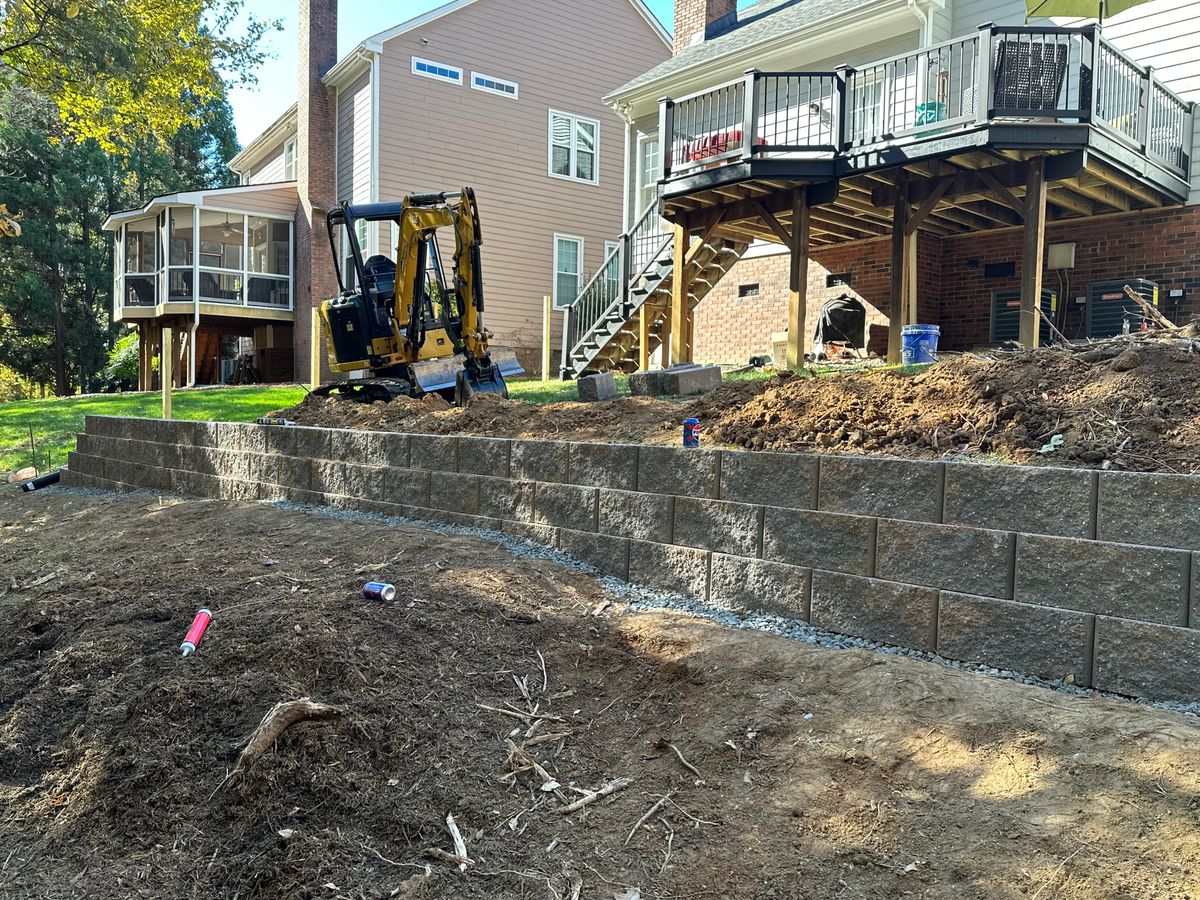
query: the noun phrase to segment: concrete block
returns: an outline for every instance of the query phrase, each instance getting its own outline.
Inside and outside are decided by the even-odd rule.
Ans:
[[[218,476],[205,474],[197,472],[176,470],[170,473],[171,485],[170,490],[175,493],[186,496],[214,498],[221,497],[221,480]]]
[[[772,562],[714,553],[712,557],[709,588],[709,602],[714,605],[731,608],[743,607],[749,610],[808,621],[810,613],[811,570]]]
[[[614,399],[618,395],[613,373],[609,372],[603,372],[580,377],[576,382],[578,399],[582,402],[596,402]]]
[[[326,505],[326,494],[320,492],[291,488],[287,489],[286,502],[303,506],[322,507]]]
[[[711,392],[721,385],[722,373],[719,366],[700,366],[688,365],[668,368],[663,373],[663,392],[669,395],[693,395]]]
[[[760,557],[762,507],[716,500],[679,497],[675,503],[674,523],[671,543],[747,557]]]
[[[169,470],[124,460],[108,460],[105,465],[105,477],[111,480],[115,480],[136,488],[158,491],[171,491],[171,476]]]
[[[890,581],[929,586],[962,593],[1009,599],[1013,594],[1013,564],[1016,536],[1010,533],[963,527],[880,519],[877,530],[875,576]]]
[[[827,455],[820,459],[818,509],[826,511],[904,519],[912,521],[941,522],[944,463],[908,460]]]
[[[578,531],[597,531],[597,488],[572,485],[550,485],[538,483],[534,487],[534,523],[572,529]]]
[[[640,448],[639,457],[637,491],[717,499],[720,455],[718,451],[677,447],[657,447],[645,446]]]
[[[809,568],[815,568],[860,575],[872,575],[874,570],[876,520],[872,518],[828,513],[767,507],[764,514],[762,559]]]
[[[1098,689],[1136,697],[1183,702],[1200,702],[1200,630],[1145,623],[1101,616],[1097,618],[1093,685]]]
[[[179,469],[182,461],[182,451],[184,448],[180,444],[166,443],[157,445],[159,449],[159,465],[165,468],[174,469]]]
[[[567,483],[569,479],[569,444],[563,442],[516,440],[511,443],[510,478],[521,480],[554,483]]]
[[[588,564],[603,574],[627,580],[628,570],[629,543],[628,539],[561,528],[558,532],[559,549],[565,554]]]
[[[267,439],[270,450],[284,455],[301,458],[314,458],[328,459],[332,457],[332,433],[330,429],[317,428],[302,426],[274,426],[267,432]]]
[[[172,422],[172,433],[171,442],[184,446],[216,447],[218,440],[219,426],[217,422],[201,421],[187,421],[177,420]]]
[[[1017,540],[1016,576],[1014,599],[1021,602],[1079,610],[1104,615],[1174,625],[1186,625],[1191,556],[1187,551],[1020,534]]]
[[[936,649],[940,656],[1002,668],[1050,679],[1064,679],[1070,676],[1076,684],[1087,686],[1091,683],[1094,616],[1086,613],[943,591],[940,595]]]
[[[452,477],[445,477],[438,474],[431,475],[429,505],[431,509],[472,516],[478,515],[479,505],[479,476],[459,475]]]
[[[268,432],[279,426],[262,426],[254,424],[218,422],[217,443],[222,449],[240,452],[265,453],[270,449],[268,437]]]
[[[92,475],[70,470],[69,465],[66,470],[61,473],[60,479],[60,483],[63,487],[70,488],[95,488],[103,480]]]
[[[275,477],[267,480],[282,486],[306,490],[311,490],[311,483],[312,461],[308,459],[285,456],[275,456]]]
[[[392,468],[387,468],[383,470],[380,500],[399,505],[424,508],[430,506],[430,495],[432,476],[430,472],[424,470]]]
[[[510,453],[512,442],[506,439],[467,437],[458,437],[458,472],[500,478],[508,478]]]
[[[551,526],[511,521],[505,521],[502,525],[502,532],[519,540],[525,541],[551,548],[557,548],[559,529]]]
[[[108,436],[113,438],[126,439],[133,439],[145,435],[153,425],[149,424],[156,420],[151,419],[124,417],[110,417],[108,423]]]
[[[1101,540],[1144,545],[1200,550],[1200,477],[1192,475],[1099,472],[1097,538]]]
[[[409,435],[410,455],[410,467],[416,469],[424,469],[443,472],[457,472],[457,437],[453,436],[418,434]]]
[[[89,455],[76,451],[69,451],[67,465],[68,471],[81,476],[92,476],[103,477],[103,470],[104,462],[103,458]]]
[[[774,453],[743,451],[721,451],[720,470],[720,498],[724,500],[803,509],[817,509],[818,457],[810,454]]]
[[[260,497],[260,485],[256,482],[252,482],[238,479],[226,478],[219,478],[219,498],[223,500],[240,501],[258,501]]]
[[[358,465],[352,462],[344,462],[333,460],[313,460],[310,489],[317,492],[374,499],[384,499],[384,468]]]
[[[108,455],[105,451],[105,436],[96,433],[84,432],[76,435],[76,452],[84,455],[96,457],[104,457]],[[103,417],[87,417],[99,419]]]
[[[631,445],[588,443],[569,443],[569,474],[571,483],[581,485],[620,490],[632,491],[636,487],[639,447]]]
[[[811,610],[811,624],[828,631],[847,634],[898,646],[926,650],[934,650],[938,595],[938,590],[831,572],[817,571],[813,575]]]
[[[330,431],[330,453],[328,458],[345,462],[376,466],[391,466],[407,468],[409,464],[409,435],[405,434],[344,429]]]
[[[533,523],[534,482],[513,480],[501,478],[480,477],[479,498],[479,515],[505,521]]]
[[[148,466],[162,467],[162,444],[155,442],[143,440],[129,440],[124,443],[122,459]]]
[[[178,468],[203,474],[218,474],[218,470],[225,451],[212,447],[195,447],[181,446],[179,452],[180,460]],[[310,460],[305,459],[296,461],[307,472],[311,467]],[[306,473],[305,478],[309,477]]]
[[[111,433],[113,417],[92,415],[85,415],[85,424],[84,433],[95,436],[109,436]]]
[[[663,370],[638,371],[630,375],[629,384],[632,396],[660,396],[664,393],[665,385],[665,378]]]
[[[664,494],[647,494],[636,492],[599,489],[598,506],[598,529],[601,533],[647,541],[670,542],[673,509],[677,498]]]
[[[948,463],[945,468],[944,523],[1065,537],[1088,538],[1093,534],[1093,506],[1096,472],[1060,468]]]
[[[630,542],[629,581],[656,590],[679,594],[702,601],[707,599],[709,551],[635,540]]]

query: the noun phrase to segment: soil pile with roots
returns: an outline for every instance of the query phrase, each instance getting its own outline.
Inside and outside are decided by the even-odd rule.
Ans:
[[[864,370],[814,378],[787,374],[761,380],[728,382],[710,395],[689,401],[627,397],[598,404],[568,403],[541,405],[480,394],[462,409],[445,409],[411,398],[370,405],[313,397],[281,414],[308,425],[435,433],[662,444],[679,442],[681,418],[699,417],[708,444],[757,450],[838,452],[932,458],[956,458],[1148,471],[1200,471],[1200,358],[1190,337],[1171,340],[1140,340],[1090,353],[1053,349],[1005,354],[953,356],[918,373]]]

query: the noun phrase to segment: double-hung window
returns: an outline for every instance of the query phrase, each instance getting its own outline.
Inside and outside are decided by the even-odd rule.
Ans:
[[[598,161],[599,121],[557,111],[549,110],[549,172],[551,176],[593,184],[599,184]]]
[[[576,237],[555,235],[554,254],[554,282],[553,305],[557,308],[564,308],[571,305],[578,295],[581,285],[583,250],[583,239]]]
[[[295,157],[296,145],[296,139],[291,139],[285,143],[284,149],[283,166],[283,180],[290,181],[296,179],[296,161]]]
[[[659,147],[659,140],[657,136],[643,136],[639,139],[638,147],[637,191],[638,203],[634,215],[639,215],[658,199],[659,193],[658,182],[661,176],[661,159]]]

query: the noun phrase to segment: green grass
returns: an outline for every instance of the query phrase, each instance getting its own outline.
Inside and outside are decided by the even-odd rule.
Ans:
[[[32,425],[39,471],[45,470],[48,451],[54,467],[65,463],[67,451],[73,446],[75,434],[83,430],[85,415],[100,415],[156,418],[161,415],[161,394],[156,392],[95,395],[0,403],[0,473],[32,464],[29,430]],[[173,396],[172,412],[173,418],[195,420],[250,421],[270,411],[291,406],[301,401],[306,391],[299,386],[267,386],[263,387],[240,387],[177,391]]]

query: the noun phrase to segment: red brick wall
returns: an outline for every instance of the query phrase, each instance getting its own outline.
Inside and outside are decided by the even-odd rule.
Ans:
[[[725,17],[736,14],[736,0],[675,0],[674,52],[677,53],[691,45],[695,37],[706,30],[707,26]]]
[[[295,222],[295,253],[294,286],[296,374],[300,380],[308,380],[311,336],[311,310],[316,304],[337,294],[337,281],[325,234],[324,215],[335,203],[334,123],[331,97],[321,78],[337,61],[338,0],[299,0],[299,21],[297,183],[299,201]]]
[[[1146,278],[1160,285],[1160,310],[1183,321],[1200,312],[1200,207],[1182,207],[1048,225],[1046,243],[1076,242],[1076,267],[1070,273],[1065,297],[1055,271],[1044,272],[1044,285],[1074,309],[1073,298],[1086,296],[1090,283],[1130,277]],[[989,342],[993,292],[1020,289],[1022,231],[1018,228],[941,239],[922,234],[918,246],[918,321],[941,325],[941,348],[961,350]],[[695,359],[703,362],[745,364],[750,355],[770,352],[770,334],[787,329],[787,255],[783,254],[740,261],[697,308]],[[809,273],[807,337],[810,342],[821,305],[844,290],[824,287],[826,274],[850,272],[852,293],[868,307],[868,323],[886,324],[890,292],[890,237],[815,249]],[[1015,262],[1013,276],[985,278],[987,263]],[[758,298],[738,300],[738,285],[759,282]],[[1183,288],[1187,297],[1178,309],[1167,297],[1168,289]],[[1068,337],[1078,336],[1070,325],[1082,321],[1078,314],[1068,322]]]

